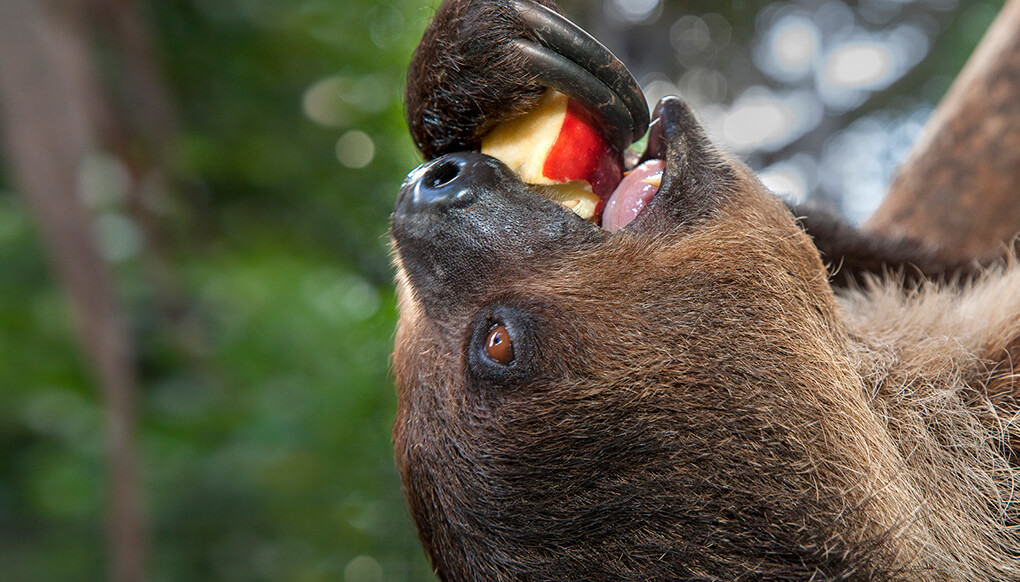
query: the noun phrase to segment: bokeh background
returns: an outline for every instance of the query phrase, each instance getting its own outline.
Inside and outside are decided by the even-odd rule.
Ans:
[[[404,68],[437,2],[430,0],[87,0],[77,3],[0,0],[0,16],[17,14],[58,40],[66,37],[94,77],[91,89],[52,96],[59,109],[100,96],[107,104],[100,129],[70,161],[71,186],[57,195],[80,207],[131,352],[126,364],[138,417],[133,447],[138,464],[145,580],[400,582],[433,579],[407,519],[391,457],[390,426],[396,403],[388,361],[396,316],[385,228],[402,177],[420,161],[405,130],[401,100]],[[762,172],[766,184],[785,197],[831,207],[858,223],[871,213],[928,116],[1002,4],[997,0],[799,0],[790,2],[623,0],[563,0],[563,10],[597,36],[630,66],[651,100],[676,92],[693,102],[712,134]],[[47,238],[46,213],[39,211],[25,174],[56,173],[69,158],[54,156],[52,166],[27,164],[17,154],[27,145],[12,129],[48,123],[16,116],[13,99],[36,85],[17,85],[0,73],[6,152],[0,170],[0,576],[19,581],[103,580],[113,568],[107,547],[109,389],[97,378],[89,339],[69,298],[81,292],[51,267],[69,250]],[[137,18],[126,28],[118,24],[126,9]],[[21,43],[21,58],[30,59],[33,45]]]

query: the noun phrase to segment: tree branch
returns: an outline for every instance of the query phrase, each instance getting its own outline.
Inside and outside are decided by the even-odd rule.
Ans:
[[[114,582],[140,582],[144,577],[145,545],[134,441],[136,380],[131,345],[124,327],[113,281],[92,234],[92,219],[79,197],[77,174],[82,156],[98,145],[97,124],[104,106],[100,79],[88,57],[90,51],[78,14],[67,4],[55,5],[34,0],[0,0],[0,106],[6,143],[15,183],[41,228],[42,236],[58,277],[69,296],[79,342],[101,386],[107,412],[109,452],[109,558]]]
[[[1004,7],[925,127],[924,135],[892,184],[889,194],[865,228],[888,235],[915,239],[929,244],[949,259],[987,257],[1001,251],[1003,243],[1011,241],[1020,231],[1020,0],[1010,0]]]

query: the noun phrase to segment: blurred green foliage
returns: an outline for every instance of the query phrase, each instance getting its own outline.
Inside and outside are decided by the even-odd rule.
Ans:
[[[424,580],[433,579],[405,513],[391,456],[390,429],[396,400],[388,370],[395,315],[386,235],[388,215],[403,175],[419,161],[403,123],[401,98],[404,68],[432,10],[420,2],[218,0],[156,1],[145,2],[179,116],[181,136],[175,150],[170,211],[163,214],[169,233],[170,271],[188,312],[173,325],[159,311],[158,298],[168,290],[152,288],[139,255],[119,253],[115,267],[138,344],[142,382],[140,439],[148,514],[152,531],[151,580]],[[19,199],[0,186],[0,562],[5,580],[104,580],[104,417],[98,391],[76,349],[64,295],[54,282],[31,220]]]

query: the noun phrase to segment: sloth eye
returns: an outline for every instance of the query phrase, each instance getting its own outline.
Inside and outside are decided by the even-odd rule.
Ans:
[[[485,352],[489,358],[502,365],[509,365],[514,359],[514,350],[513,345],[506,327],[502,324],[495,324],[489,330],[485,343]]]
[[[503,304],[489,305],[477,314],[465,346],[468,368],[478,386],[496,389],[505,389],[522,385],[534,377],[537,372],[536,367],[537,340],[539,336],[532,314],[520,308]]]

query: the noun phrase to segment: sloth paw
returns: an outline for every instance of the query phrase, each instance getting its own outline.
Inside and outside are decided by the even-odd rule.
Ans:
[[[529,110],[549,87],[566,94],[597,115],[604,133],[620,151],[647,131],[649,117],[644,95],[628,70],[608,49],[556,11],[548,0],[445,0],[427,30],[411,62],[405,95],[405,109],[413,139],[427,160],[449,152],[479,149],[482,138],[496,125]]]

